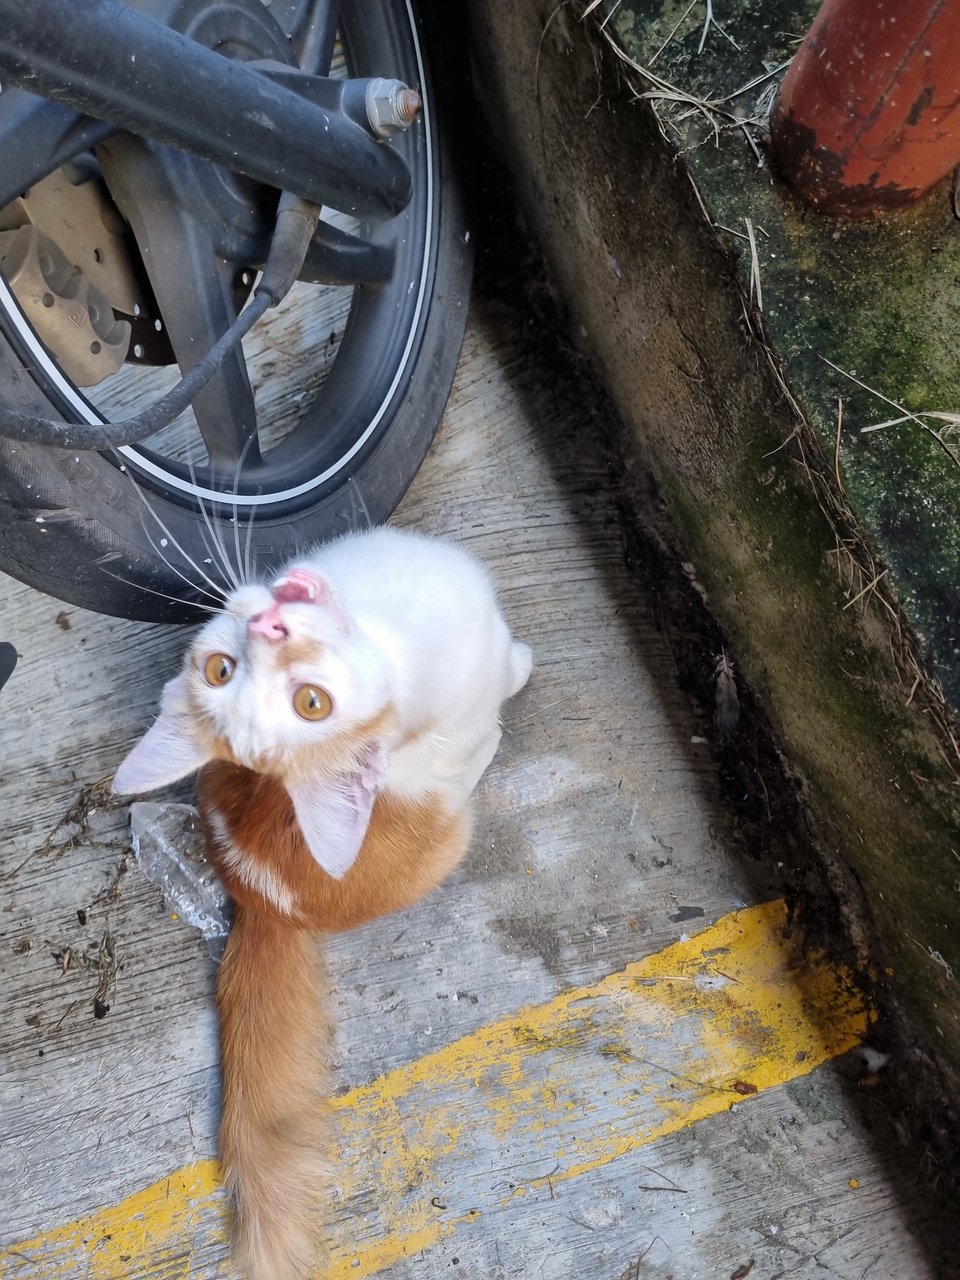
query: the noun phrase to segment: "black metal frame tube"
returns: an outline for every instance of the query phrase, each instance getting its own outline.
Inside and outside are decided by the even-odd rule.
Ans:
[[[404,209],[411,195],[411,176],[402,156],[370,137],[359,125],[310,101],[244,64],[228,59],[117,0],[0,0],[0,79],[114,125],[193,154],[277,188],[357,216],[390,217]]]

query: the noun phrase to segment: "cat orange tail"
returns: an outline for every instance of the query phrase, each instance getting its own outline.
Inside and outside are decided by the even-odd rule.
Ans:
[[[324,1008],[326,978],[316,936],[280,919],[239,905],[218,979],[223,1097],[220,1143],[225,1179],[236,1198],[233,1256],[246,1280],[298,1280],[312,1271],[323,1221],[323,1196],[329,1168],[327,1126],[323,1110],[331,1027]]]

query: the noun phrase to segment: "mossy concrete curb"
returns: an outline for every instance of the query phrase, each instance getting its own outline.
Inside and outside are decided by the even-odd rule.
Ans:
[[[572,331],[617,405],[630,452],[655,474],[740,668],[770,717],[788,759],[806,780],[809,806],[827,856],[859,878],[873,918],[865,924],[883,969],[951,1089],[960,1085],[960,944],[960,793],[946,710],[924,657],[890,596],[859,588],[876,573],[871,545],[846,501],[835,467],[790,380],[798,353],[773,350],[748,297],[748,278],[708,217],[677,148],[664,139],[650,105],[636,100],[606,39],[582,20],[583,2],[473,0],[470,9],[477,84],[527,216],[568,310]]]

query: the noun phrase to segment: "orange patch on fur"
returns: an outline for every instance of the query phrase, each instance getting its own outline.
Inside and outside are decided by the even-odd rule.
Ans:
[[[227,1182],[238,1201],[233,1242],[235,1260],[251,1280],[294,1280],[312,1271],[329,1195],[324,1193],[325,1172],[330,1168],[326,1114],[322,1101],[327,1086],[323,1067],[328,1059],[332,1028],[325,1007],[326,974],[315,937],[306,931],[239,907],[217,979],[223,1085],[220,1151]]]
[[[414,804],[384,794],[377,797],[359,857],[341,881],[331,878],[313,859],[302,836],[289,795],[279,779],[251,771],[228,759],[216,759],[201,769],[197,794],[210,858],[237,904],[237,912],[218,979],[223,1087],[221,1154],[228,1183],[237,1199],[233,1255],[250,1280],[295,1280],[313,1271],[317,1231],[330,1195],[324,1193],[325,1130],[318,1067],[327,1060],[331,1027],[322,1003],[323,971],[310,930],[338,932],[413,903],[431,889],[459,862],[468,847],[471,825],[469,809],[452,815],[437,800]],[[244,859],[243,869],[258,868],[291,896],[296,922],[258,892],[256,874],[239,875],[231,847]],[[395,713],[389,707],[334,746],[355,760],[357,742],[377,738]]]
[[[288,670],[295,665],[315,663],[322,653],[324,647],[320,642],[305,638],[289,639],[277,647],[274,660],[276,667],[282,670]]]
[[[289,796],[280,781],[225,762],[207,764],[199,776],[198,788],[201,816],[213,809],[222,817],[233,845],[252,861],[265,866],[292,895],[296,915],[310,928],[331,932],[342,931],[415,902],[444,878],[466,853],[471,827],[469,813],[449,814],[438,801],[412,804],[384,794],[377,798],[359,857],[341,881],[330,877],[313,859],[302,837]],[[208,840],[210,856],[231,895],[241,904],[272,914],[276,910],[239,878],[222,857],[214,841]]]

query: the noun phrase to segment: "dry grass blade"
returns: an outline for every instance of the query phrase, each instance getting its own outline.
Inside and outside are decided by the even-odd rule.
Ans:
[[[751,259],[750,297],[756,302],[757,310],[763,312],[763,301],[759,262],[754,228],[751,219],[744,217],[744,221],[748,237]]]
[[[715,18],[713,24],[719,32],[728,43],[739,52],[743,52],[742,48],[723,26],[718,22]]]
[[[712,224],[719,230],[722,230],[738,238],[747,240],[750,238],[744,233],[719,223]]]
[[[825,357],[819,356],[823,362],[864,390],[873,395],[896,410],[900,416],[872,426],[861,428],[861,433],[879,430],[886,427],[899,425],[905,422],[912,422],[929,435],[959,470],[960,458],[954,451],[942,433],[933,429],[925,419],[932,419],[945,422],[950,426],[960,425],[960,415],[938,411],[925,411],[913,412],[867,384]]]
[[[640,63],[628,54],[606,29],[606,23],[601,24],[599,29],[619,60],[644,79],[650,88],[635,96],[651,102],[659,120],[669,115],[657,109],[664,104],[673,103],[682,105],[690,109],[678,116],[678,123],[694,114],[701,116],[713,132],[714,142],[718,146],[721,128],[734,128],[748,134],[747,125],[758,122],[734,115],[725,105],[776,76],[789,65],[789,60],[752,78],[740,87],[720,97],[703,97],[683,89],[657,76],[651,69],[651,65],[671,40],[693,7],[691,3],[677,25],[646,65]],[[712,21],[712,4],[708,6],[708,21]],[[754,153],[762,164],[762,157],[754,145]],[[584,18],[594,7],[593,3],[585,12]],[[548,19],[548,26],[557,10]]]
[[[616,0],[610,11],[606,16],[601,24],[601,29],[605,28],[607,24],[612,18],[617,10],[620,6],[623,0]]]
[[[701,210],[708,225],[714,225],[712,222],[702,195],[693,177],[692,171],[688,168],[686,171],[691,185]]]
[[[880,580],[886,576],[887,570],[885,569],[880,572],[855,596],[843,606],[843,611],[847,610],[863,597],[875,589]]]
[[[712,0],[706,0],[706,12],[704,24],[700,40],[697,51],[698,55],[702,54],[713,18]]]
[[[878,424],[861,428],[861,433],[865,433],[911,420],[922,424],[921,420],[922,416],[945,417],[960,422],[960,415],[942,415],[934,413],[924,414],[918,414],[914,413],[876,389],[870,386],[849,372],[837,365],[826,357],[819,356],[823,362],[859,387],[896,409],[901,416]]]
[[[664,41],[649,60],[648,65],[652,65],[671,42],[678,31],[685,21],[697,2],[697,0],[692,0],[681,17],[672,29]]]
[[[911,420],[918,421],[922,419],[932,419],[945,422],[955,426],[960,424],[960,414],[937,411],[919,411],[915,414],[907,412],[903,416],[860,428],[861,434],[877,431],[891,426],[895,426]]]
[[[765,83],[789,67],[791,59],[787,59],[776,66],[756,76],[729,94],[714,100],[718,104],[729,102],[758,86]]]
[[[763,157],[755,141],[750,127],[751,122],[745,120],[740,122],[738,126],[741,130],[756,159],[758,167],[763,167],[764,161]]]
[[[698,57],[703,51],[711,26],[715,28],[738,52],[742,52],[741,47],[716,19],[713,12],[712,0],[706,0],[706,14],[703,29],[697,51]]]

